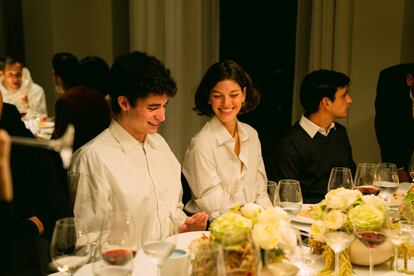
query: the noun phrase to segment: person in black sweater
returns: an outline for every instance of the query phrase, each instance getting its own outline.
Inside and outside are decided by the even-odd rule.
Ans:
[[[356,166],[352,156],[352,150],[345,127],[334,121],[338,118],[345,118],[348,114],[348,110],[352,102],[348,89],[350,78],[344,74],[329,70],[317,70],[307,75],[302,82],[300,92],[300,98],[304,111],[302,118],[298,121],[281,137],[277,146],[276,159],[276,180],[285,179],[295,179],[300,181],[303,198],[305,203],[315,203],[321,201],[325,197],[329,177],[332,167],[349,167],[354,174]]]

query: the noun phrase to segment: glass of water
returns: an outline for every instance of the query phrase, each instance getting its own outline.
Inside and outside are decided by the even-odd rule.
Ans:
[[[399,186],[398,170],[395,164],[391,163],[378,163],[376,169],[376,173],[374,179],[373,185],[380,189],[379,197],[380,195],[385,201],[389,202],[394,193],[398,190]]]
[[[280,180],[276,189],[276,193],[274,202],[275,206],[279,206],[287,212],[292,217],[297,215],[301,211],[303,203],[303,199],[301,191],[300,183],[298,180],[290,179],[284,179]]]

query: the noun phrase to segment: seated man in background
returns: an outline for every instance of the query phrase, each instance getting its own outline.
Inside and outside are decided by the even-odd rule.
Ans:
[[[334,121],[339,118],[345,118],[348,114],[348,109],[352,102],[348,89],[350,78],[342,73],[328,70],[318,70],[307,75],[302,82],[300,92],[300,98],[304,113],[300,120],[295,123],[287,133],[282,136],[277,146],[276,161],[277,180],[284,179],[295,179],[300,181],[304,203],[316,203],[323,199],[327,191],[327,186],[330,173],[332,167],[348,167],[355,173],[355,164],[353,160],[351,147],[345,127]]]
[[[111,119],[110,108],[103,95],[93,87],[80,84],[79,75],[79,71],[83,72],[83,74],[96,75],[100,73],[93,72],[94,68],[88,67],[88,63],[79,64],[78,59],[73,55],[69,53],[58,53],[53,56],[52,62],[54,73],[54,79],[56,90],[63,93],[57,101],[55,105],[55,129],[52,138],[58,138],[62,136],[69,124],[73,124],[75,128],[75,134],[73,147],[74,151],[92,139],[102,131],[108,127]],[[108,74],[103,74],[96,79],[102,79],[102,83],[107,82]]]
[[[413,111],[414,107],[414,62],[407,64],[401,64],[384,69],[380,73],[377,86],[377,93],[375,101],[375,127],[377,139],[380,147],[382,161],[396,164],[399,169],[400,182],[409,181],[408,166],[411,154],[414,149],[414,115]]]
[[[30,74],[27,69],[23,75],[24,69],[22,61],[14,57],[6,56],[1,59],[1,67],[2,75],[0,78],[0,91],[3,96],[4,102],[12,104],[16,106],[20,114],[29,118],[37,116],[47,116],[45,94],[42,88],[31,80]]]
[[[153,238],[158,238],[172,232],[170,227],[178,227],[181,232],[205,229],[208,217],[204,212],[197,213],[188,218],[183,211],[181,177],[181,166],[162,136],[156,133],[159,126],[165,119],[165,109],[170,97],[174,96],[176,92],[176,83],[172,78],[168,69],[156,58],[140,52],[133,52],[116,59],[110,71],[111,83],[110,96],[112,100],[112,110],[115,116],[109,127],[90,142],[76,152],[68,175],[70,180],[71,190],[75,192],[74,212],[76,217],[83,219],[87,222],[89,231],[95,231],[99,228],[101,219],[110,211],[124,211],[129,212],[138,231],[136,237],[138,242],[144,224],[153,226],[149,235]],[[168,217],[173,219],[167,223]]]

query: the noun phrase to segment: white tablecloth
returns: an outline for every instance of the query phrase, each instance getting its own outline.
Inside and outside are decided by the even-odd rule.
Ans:
[[[137,254],[134,260],[134,269],[132,275],[135,276],[139,276],[144,275],[149,276],[156,275],[156,268],[155,264],[150,261],[140,249]],[[203,232],[192,232],[179,234],[177,237],[177,248],[183,249],[187,249],[188,244],[195,238],[200,237]],[[375,267],[374,274],[376,276],[386,276],[407,275],[400,273],[395,273],[389,270],[388,264],[383,264]],[[77,276],[89,276],[93,275],[92,264],[89,264],[84,266],[80,269],[73,275]],[[368,276],[369,274],[368,267],[354,266],[353,269],[355,276]],[[318,257],[313,256],[312,258],[315,258],[314,271],[317,272],[321,269],[323,265],[322,260]],[[53,276],[61,276],[66,275],[63,273],[54,273]],[[309,249],[305,247],[304,250],[306,255],[309,256]],[[262,276],[270,275],[267,273],[263,273]],[[170,276],[175,276],[173,275],[167,275]]]

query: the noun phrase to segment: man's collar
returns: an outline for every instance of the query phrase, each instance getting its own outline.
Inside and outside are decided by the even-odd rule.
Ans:
[[[327,137],[331,129],[335,128],[335,124],[336,123],[332,122],[327,131],[314,123],[303,115],[302,114],[301,120],[300,118],[299,124],[307,133],[313,140],[314,137],[318,132]]]
[[[154,135],[150,134],[147,134],[144,142],[142,143],[134,138],[131,134],[126,131],[116,120],[112,120],[112,121],[109,127],[109,131],[120,144],[122,148],[125,153],[131,152],[132,150],[138,146],[141,148],[146,145],[153,147],[151,148],[156,148],[158,144],[157,139],[155,139]]]

